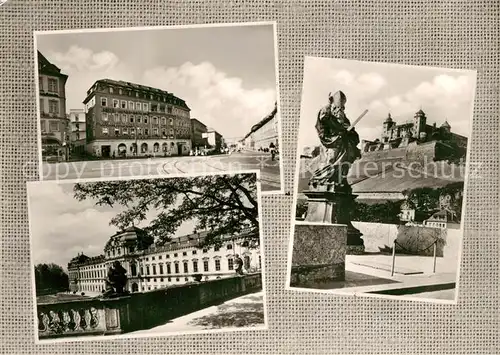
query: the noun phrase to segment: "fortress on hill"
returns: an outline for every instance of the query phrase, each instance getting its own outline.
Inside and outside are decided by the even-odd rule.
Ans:
[[[454,158],[464,156],[467,145],[467,138],[452,132],[450,124],[446,121],[438,128],[435,122],[432,126],[427,124],[427,118],[424,112],[420,109],[414,116],[412,121],[401,124],[397,124],[392,118],[390,112],[383,123],[383,130],[381,138],[374,141],[362,140],[361,147],[362,154],[398,148],[408,148],[412,142],[414,147],[410,151],[421,150],[415,147],[424,143],[439,143],[439,148],[434,144],[434,154],[431,154],[433,160],[445,160],[448,158]],[[425,145],[423,147],[427,156],[431,151]]]

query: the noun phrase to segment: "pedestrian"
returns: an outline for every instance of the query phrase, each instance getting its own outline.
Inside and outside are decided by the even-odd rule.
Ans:
[[[275,159],[276,152],[274,143],[272,142],[271,141],[269,148],[269,149],[271,153],[272,161],[276,160]]]
[[[243,275],[243,261],[239,256],[237,253],[235,256],[235,266],[236,266],[235,270],[238,275]]]

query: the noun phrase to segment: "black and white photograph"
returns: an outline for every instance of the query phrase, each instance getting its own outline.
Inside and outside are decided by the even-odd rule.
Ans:
[[[257,169],[261,171],[262,193],[283,193],[281,146],[281,131],[278,89],[276,30],[274,22],[253,23],[56,31],[38,31],[34,33],[35,61],[38,71],[37,92],[38,96],[40,179],[49,180],[226,172]]]
[[[287,288],[308,291],[331,292],[448,303],[456,303],[462,240],[465,187],[470,168],[467,157],[471,130],[476,78],[476,71],[412,66],[325,58],[306,57],[305,62],[297,156],[296,185],[294,200],[287,281]]]
[[[153,337],[165,335],[267,329],[263,244],[260,231],[260,170],[229,173],[213,173],[193,176],[179,175],[163,177],[120,178],[27,182],[31,245],[32,279],[35,308],[35,339],[39,343],[129,337]]]

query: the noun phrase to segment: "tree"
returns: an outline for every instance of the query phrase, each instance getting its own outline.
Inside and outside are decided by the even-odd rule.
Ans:
[[[74,184],[74,197],[79,200],[92,199],[96,200],[96,205],[106,205],[112,207],[116,205],[123,205],[127,210],[117,214],[109,223],[123,230],[133,225],[137,225],[146,220],[147,211],[153,210],[158,212],[155,218],[149,221],[149,225],[143,228],[147,234],[155,238],[157,244],[161,245],[169,241],[183,222],[193,220],[196,224],[195,229],[208,232],[200,247],[212,245],[219,247],[222,243],[221,236],[228,235],[235,235],[245,231],[242,237],[253,242],[258,242],[259,221],[257,196],[256,173],[246,174],[221,175],[156,179],[119,181],[111,181]]]
[[[69,277],[60,266],[52,263],[48,264],[39,264],[35,266],[35,282],[37,293],[54,293],[60,291],[65,291],[69,289]]]
[[[367,204],[355,201],[355,207],[352,213],[352,219],[355,221],[370,222],[375,223],[400,224],[399,215],[401,211],[401,202],[388,201],[384,203],[372,204]]]
[[[407,190],[402,192],[408,201],[411,201],[415,207],[415,213],[423,215],[430,215],[434,212],[439,208],[439,197],[441,193],[439,189],[437,189],[430,187],[424,187]]]

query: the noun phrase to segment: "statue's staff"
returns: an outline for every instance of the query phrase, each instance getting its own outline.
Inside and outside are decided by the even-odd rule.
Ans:
[[[367,108],[347,129],[347,131],[348,131],[352,130],[355,126],[368,112]]]

